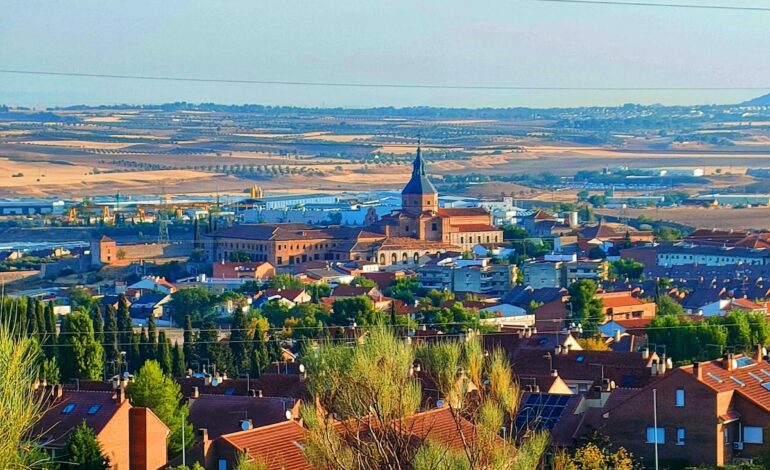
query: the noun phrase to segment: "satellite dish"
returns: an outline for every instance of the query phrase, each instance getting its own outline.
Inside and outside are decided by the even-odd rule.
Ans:
[[[242,420],[240,423],[240,425],[241,429],[245,431],[246,430],[252,429],[253,425],[251,420]]]
[[[285,412],[285,416],[287,420],[292,420],[293,416],[292,415],[292,411],[290,410],[286,410]]]
[[[213,378],[211,384],[212,386],[217,387],[215,386],[219,385],[219,383],[217,379],[215,378]]]
[[[302,364],[300,364],[299,367],[299,371],[300,373],[304,373],[305,371],[305,366]]]
[[[130,375],[128,371],[127,371],[123,373],[123,378],[129,378]]]

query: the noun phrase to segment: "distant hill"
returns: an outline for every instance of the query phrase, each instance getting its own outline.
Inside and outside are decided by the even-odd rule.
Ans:
[[[745,102],[741,105],[750,106],[770,106],[770,93],[765,95],[761,96]]]

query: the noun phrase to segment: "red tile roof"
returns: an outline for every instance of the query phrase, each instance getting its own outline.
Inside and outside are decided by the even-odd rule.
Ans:
[[[242,452],[247,450],[249,455],[257,461],[267,464],[269,469],[295,470],[313,469],[306,460],[302,451],[302,443],[306,437],[306,431],[296,420],[291,420],[223,436],[224,441]]]
[[[474,208],[440,208],[437,212],[439,216],[447,217],[458,216],[456,217],[465,216],[488,216],[489,212],[483,208],[476,207]]]
[[[60,398],[56,399],[46,410],[34,428],[33,435],[38,436],[40,441],[45,443],[46,447],[56,447],[63,446],[70,431],[84,420],[95,433],[99,434],[121,407],[131,407],[127,400],[118,403],[115,392],[89,391],[73,391],[65,390]],[[89,414],[94,406],[96,411]]]
[[[488,224],[467,224],[463,225],[459,225],[455,226],[458,232],[482,232],[497,231],[501,231],[499,228]]]

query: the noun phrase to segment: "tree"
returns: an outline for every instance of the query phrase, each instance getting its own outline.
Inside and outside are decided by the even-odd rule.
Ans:
[[[84,420],[72,430],[68,437],[65,449],[66,454],[65,463],[60,464],[62,469],[93,470],[107,470],[111,468],[109,460],[104,454],[93,430],[88,426]]]
[[[139,338],[140,361],[139,362],[140,365],[144,363],[149,360],[155,359],[152,355],[147,334],[143,325],[140,329]]]
[[[246,252],[242,251],[234,251],[236,252],[232,252],[229,256],[229,261],[232,262],[250,262],[251,260],[250,256]]]
[[[82,379],[97,380],[101,378],[103,370],[103,347],[96,339],[92,321],[87,313],[81,312],[76,312],[64,317],[59,343],[59,349],[60,355],[59,362],[63,379],[67,380],[75,378]]]
[[[104,320],[101,307],[97,303],[93,309],[93,322],[95,338],[100,344],[104,344],[105,339],[104,326]]]
[[[598,325],[604,322],[603,303],[601,299],[596,298],[597,286],[592,280],[582,279],[572,284],[568,289],[570,297],[569,302],[572,314],[572,320],[582,323],[583,328],[585,335],[589,337],[594,336],[598,333]]]
[[[229,341],[228,343],[231,349],[236,369],[236,372],[249,370],[249,364],[251,352],[251,344],[248,340],[253,336],[249,334],[249,322],[245,314],[241,309],[236,309],[233,315],[232,327]]]
[[[208,359],[212,369],[211,373],[215,367],[219,371],[234,373],[235,371],[232,351],[228,345],[219,341],[219,329],[213,320],[209,320],[201,326],[196,344],[197,348],[197,354],[200,359]]]
[[[362,276],[357,276],[351,281],[350,285],[356,287],[374,288],[378,286],[374,281],[369,279]]]
[[[666,316],[670,315],[677,316],[681,316],[685,314],[683,307],[677,302],[668,295],[661,295],[657,300],[656,305],[657,303],[656,316]]]
[[[35,446],[29,438],[35,424],[44,410],[43,405],[44,395],[34,392],[32,385],[39,375],[40,349],[33,339],[19,332],[18,325],[13,324],[7,316],[6,304],[0,307],[0,313],[3,318],[0,322],[0,394],[0,409],[2,413],[0,424],[0,468],[26,468],[29,455],[35,451]]]
[[[402,301],[407,304],[412,305],[415,303],[416,297],[419,290],[419,282],[416,277],[402,277],[395,280],[392,285],[385,290],[385,294],[391,297]]]
[[[554,470],[633,470],[645,468],[639,462],[635,462],[632,454],[621,447],[616,452],[612,452],[607,448],[601,448],[592,443],[588,443],[575,451],[573,455],[569,455],[566,451],[560,451],[554,456],[553,467]]]
[[[172,373],[173,377],[186,377],[187,367],[183,350],[175,340],[174,346],[172,352]]]
[[[584,350],[595,351],[610,351],[611,349],[609,345],[601,338],[582,338],[577,341]]]
[[[111,305],[107,305],[106,310],[106,320],[105,325],[104,338],[106,357],[108,361],[120,361],[120,347],[118,343],[119,338],[116,314],[115,308]]]
[[[89,312],[92,310],[94,304],[94,300],[92,296],[88,290],[84,288],[73,288],[69,295],[70,303],[73,310],[80,309]]]
[[[610,273],[612,277],[621,279],[626,278],[630,280],[639,280],[644,272],[644,265],[638,261],[628,258],[624,258],[619,260],[615,261],[610,264]]]
[[[590,249],[588,253],[588,257],[591,259],[605,259],[607,255],[605,251],[599,246],[594,246],[594,247]]]
[[[266,283],[264,287],[274,289],[304,289],[305,285],[301,280],[289,274],[279,274],[272,276]]]
[[[155,321],[154,315],[150,314],[148,318],[148,329],[147,327],[148,344],[147,357],[153,359],[157,359],[158,349],[158,340],[157,329]]]
[[[119,338],[119,344],[120,348],[128,348],[131,344],[133,329],[132,321],[130,315],[128,300],[124,294],[120,294],[118,298],[117,321],[118,330],[120,335]]]
[[[194,441],[192,426],[186,419],[189,414],[186,406],[181,404],[183,398],[180,385],[171,378],[165,375],[157,361],[151,360],[144,364],[136,375],[134,381],[128,385],[126,393],[132,405],[148,407],[168,426],[171,431],[168,446],[172,454],[177,453],[182,450],[182,421],[184,417],[184,428],[185,444],[189,447]]]
[[[250,359],[250,373],[252,376],[259,377],[264,370],[269,366],[270,362],[269,353],[266,341],[266,330],[259,325],[255,329],[253,339],[253,346]]]
[[[186,317],[190,316],[192,323],[199,323],[203,318],[212,308],[216,300],[217,296],[204,287],[194,287],[180,290],[172,294],[171,306],[174,320],[178,325],[184,323]]]
[[[364,343],[352,348],[345,345],[327,344],[304,357],[309,373],[306,383],[311,399],[300,410],[308,431],[305,443],[305,456],[314,468],[358,468],[361,462],[366,462],[365,468],[493,468],[532,469],[540,462],[548,440],[544,433],[534,433],[518,449],[510,432],[505,444],[499,434],[500,428],[512,422],[517,410],[519,390],[512,378],[509,365],[499,350],[485,357],[480,341],[438,343],[415,350],[383,328],[374,328]],[[416,359],[420,360],[427,381],[433,384],[448,403],[462,449],[455,450],[436,440],[428,440],[408,422],[420,410],[422,399],[421,383],[411,372]],[[467,426],[468,421],[474,425],[472,436]],[[339,420],[323,419],[331,415]]]
[[[158,361],[163,371],[166,375],[173,376],[173,364],[170,341],[166,337],[165,331],[161,330],[158,337],[157,361]]]
[[[381,312],[375,309],[374,305],[370,298],[366,296],[359,296],[347,298],[339,298],[335,300],[332,306],[333,315],[332,322],[337,325],[348,325],[351,321],[361,326],[372,325],[377,324],[382,318]]]
[[[191,363],[194,358],[195,344],[194,346],[195,339],[194,330],[193,332],[191,318],[188,314],[185,318],[185,323],[183,335],[183,356],[186,362],[186,366],[185,369],[190,367]]]
[[[46,305],[45,314],[45,328],[44,351],[47,358],[51,359],[57,356],[57,337],[56,326],[57,322],[52,302],[50,302]]]
[[[132,332],[129,337],[127,356],[128,356],[128,363],[127,367],[131,368],[127,370],[136,371],[141,366],[143,362],[142,360],[141,347],[140,343],[141,339],[140,334],[136,332]]]

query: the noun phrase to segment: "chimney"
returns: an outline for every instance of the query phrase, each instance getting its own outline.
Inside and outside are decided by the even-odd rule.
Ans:
[[[699,362],[694,362],[693,365],[693,374],[696,378],[697,380],[702,381],[703,379],[703,370]]]
[[[206,428],[198,428],[198,441],[200,442],[202,449],[202,455],[205,456],[209,455],[209,451],[213,441],[209,439],[208,432]]]
[[[647,359],[649,359],[650,355],[650,353],[649,348],[646,348],[642,350],[642,358],[646,360]]]
[[[197,386],[193,386],[190,398],[196,399],[200,397],[200,394],[199,389]]]
[[[124,402],[126,398],[125,391],[124,387],[119,387],[115,392],[115,398],[117,403],[120,404]]]
[[[734,354],[732,353],[726,353],[723,359],[723,365],[726,370],[731,371],[735,369],[736,368],[736,364],[734,358]]]
[[[754,361],[759,362],[763,361],[765,355],[761,344],[757,344],[755,347]]]
[[[558,377],[558,373],[557,369],[552,369],[550,372],[551,377]]]
[[[58,399],[62,397],[63,393],[63,389],[62,385],[58,384],[52,386],[51,390],[51,394],[53,399]]]

